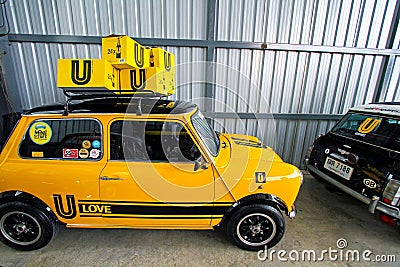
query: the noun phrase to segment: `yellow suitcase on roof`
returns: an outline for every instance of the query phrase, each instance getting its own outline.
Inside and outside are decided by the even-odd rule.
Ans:
[[[102,58],[108,61],[115,67],[119,69],[134,68],[145,68],[150,67],[150,51],[140,44],[128,36],[124,36],[110,35],[110,36],[102,38]]]
[[[144,91],[152,91],[157,94],[165,95],[169,95],[168,90],[166,90],[166,84],[164,76],[165,71],[159,68],[155,68],[137,69],[124,69],[120,70],[120,85],[122,90],[132,90],[133,92]]]
[[[169,71],[173,71],[174,72],[175,63],[175,59],[174,54],[171,53],[161,48],[156,47],[158,48],[151,48],[150,53],[150,66],[153,67],[157,67],[163,69],[164,69],[169,72]]]
[[[113,90],[119,88],[118,74],[119,70],[114,67],[104,59],[58,59],[58,69],[57,86],[61,88],[78,88],[91,90],[89,88],[105,88]]]

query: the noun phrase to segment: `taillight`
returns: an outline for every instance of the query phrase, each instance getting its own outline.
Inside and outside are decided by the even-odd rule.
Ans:
[[[314,145],[325,135],[321,134],[314,140],[313,145]]]
[[[396,225],[395,224],[395,222],[393,218],[385,214],[381,214],[380,217],[381,220],[386,223],[392,226]]]
[[[383,198],[383,202],[387,204],[391,204],[393,202],[387,198]]]
[[[383,193],[383,201],[388,204],[395,205],[393,206],[397,206],[399,205],[400,195],[400,181],[396,180],[390,179]]]

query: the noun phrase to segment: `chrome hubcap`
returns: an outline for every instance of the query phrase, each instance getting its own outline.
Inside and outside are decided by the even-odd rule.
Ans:
[[[271,217],[265,214],[259,213],[252,213],[242,218],[239,222],[237,226],[236,231],[238,238],[244,243],[251,246],[256,246],[265,245],[273,239],[276,234],[277,227],[276,224]]]
[[[1,219],[0,222],[0,230],[3,236],[10,241],[16,244],[21,245],[30,245],[36,242],[40,239],[42,233],[42,229],[38,221],[32,216],[24,212],[16,211],[6,213]]]
[[[263,232],[261,228],[261,224],[260,223],[256,225],[250,225],[249,228],[252,233],[252,236],[255,236],[257,234],[263,234]]]
[[[15,228],[17,232],[17,234],[27,233],[29,230],[26,226],[25,224],[19,224],[15,226]]]

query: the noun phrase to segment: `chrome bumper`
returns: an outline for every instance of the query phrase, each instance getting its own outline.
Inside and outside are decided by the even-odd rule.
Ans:
[[[387,204],[380,201],[379,197],[375,196],[371,199],[361,194],[346,186],[335,180],[319,170],[315,167],[307,163],[306,165],[309,170],[336,187],[350,195],[356,198],[364,203],[369,205],[368,209],[370,213],[374,214],[376,210],[400,220],[400,209],[396,207]]]
[[[287,215],[288,215],[290,219],[294,219],[297,214],[297,211],[295,205],[293,205],[292,210],[292,211],[287,213]]]

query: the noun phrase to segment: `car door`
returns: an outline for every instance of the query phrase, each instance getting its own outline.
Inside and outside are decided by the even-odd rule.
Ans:
[[[37,119],[27,123],[26,130],[21,138],[20,145],[16,154],[11,155],[7,168],[11,173],[7,174],[10,178],[15,176],[14,171],[18,170],[20,182],[20,190],[42,198],[58,216],[62,222],[70,224],[95,224],[102,223],[102,218],[98,216],[86,217],[81,212],[82,208],[81,201],[92,202],[99,201],[99,176],[106,163],[105,157],[103,157],[103,144],[102,125],[99,120],[92,118],[73,118],[49,118]]]
[[[214,187],[214,178],[211,166],[194,170],[195,160],[203,155],[198,145],[193,140],[193,135],[183,123],[177,120],[169,120],[117,119],[109,123],[108,141],[109,159],[101,175],[100,182],[100,193],[102,204],[104,205],[103,216],[108,223],[141,227],[151,226],[189,228],[209,227],[213,211]]]

